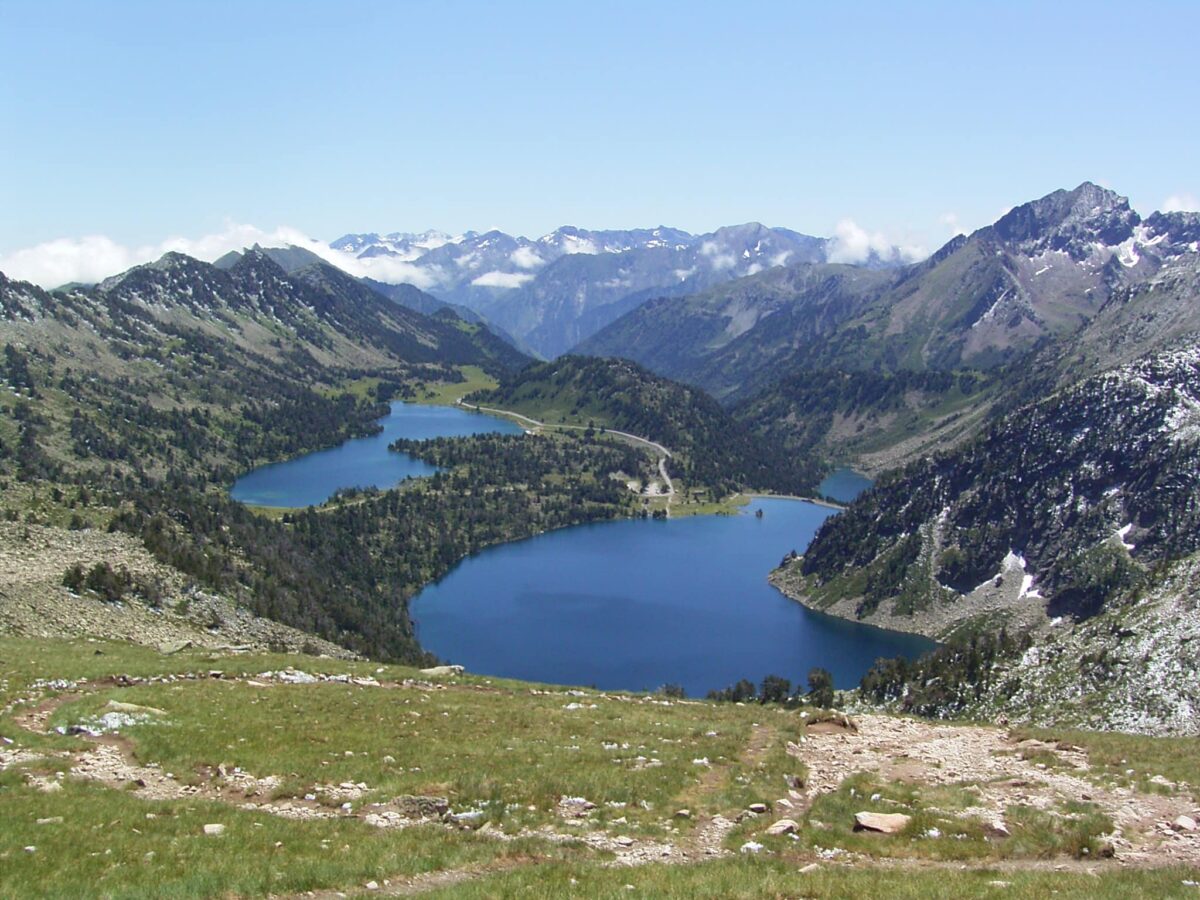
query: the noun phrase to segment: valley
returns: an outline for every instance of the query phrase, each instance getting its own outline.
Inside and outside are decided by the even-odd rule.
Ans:
[[[592,310],[522,321],[520,294],[481,285],[442,297],[349,274],[302,249],[252,247],[209,264],[175,252],[100,282],[50,291],[0,276],[0,628],[0,798],[16,813],[0,833],[1,888],[21,895],[40,879],[68,895],[80,885],[42,863],[93,845],[94,815],[140,824],[105,844],[94,878],[122,879],[135,856],[145,864],[128,893],[249,894],[550,891],[569,878],[598,894],[640,889],[676,897],[738,881],[748,894],[869,890],[903,870],[914,896],[1016,894],[1168,891],[1195,878],[1196,684],[1189,650],[1197,625],[1197,258],[1194,215],[1137,215],[1122,197],[1087,183],[1021,206],[915,264],[890,256],[842,264],[817,240],[758,226],[696,238],[659,229],[621,238],[577,230],[536,244],[478,235],[472,250],[544,259],[528,289],[546,299],[556,278],[611,278],[610,269],[669,254],[699,262],[736,238],[749,254],[718,277],[616,297],[602,326]],[[276,861],[266,875],[215,850],[230,834]],[[907,816],[897,836],[853,829],[862,811]],[[467,240],[423,249],[456,266]],[[547,321],[583,338],[548,343]],[[396,236],[360,244],[408,253]]]

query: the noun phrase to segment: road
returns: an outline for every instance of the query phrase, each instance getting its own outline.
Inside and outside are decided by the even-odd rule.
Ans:
[[[666,487],[666,492],[656,496],[666,496],[669,505],[675,495],[675,488],[666,468],[666,460],[673,457],[671,451],[661,444],[644,437],[605,427],[605,433],[619,436],[651,448],[660,454],[658,468]],[[459,399],[455,404],[477,411],[505,416],[527,424],[535,428],[559,428],[579,430],[587,430],[588,426],[568,424],[555,424],[545,423],[524,415],[512,411],[466,403]]]

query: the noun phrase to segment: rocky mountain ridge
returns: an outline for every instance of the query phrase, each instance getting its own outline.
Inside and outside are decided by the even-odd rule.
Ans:
[[[778,266],[824,261],[837,253],[836,240],[812,237],[785,229],[749,223],[698,235],[667,227],[618,231],[597,231],[565,226],[535,240],[494,231],[451,237],[440,233],[406,234],[349,234],[332,242],[331,247],[364,259],[383,257],[411,264],[410,276],[445,300],[471,307],[547,357],[557,356],[625,312],[654,296],[689,294],[713,285]],[[860,262],[871,267],[895,266],[903,261],[900,250],[881,255],[873,251]]]

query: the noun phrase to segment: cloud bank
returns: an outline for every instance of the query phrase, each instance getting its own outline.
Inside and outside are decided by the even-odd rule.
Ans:
[[[928,254],[922,247],[898,245],[881,232],[869,232],[850,219],[842,219],[836,226],[834,235],[827,244],[827,259],[834,263],[860,264],[868,261],[874,255],[883,260],[887,260],[897,258],[908,263],[922,258]]]
[[[398,258],[383,256],[359,259],[349,253],[339,251],[293,227],[283,225],[268,232],[253,225],[228,222],[221,231],[196,238],[170,237],[158,243],[134,246],[122,244],[103,235],[56,239],[0,256],[0,272],[11,278],[31,282],[47,289],[73,282],[94,283],[138,265],[158,259],[165,253],[175,251],[210,262],[233,250],[241,250],[257,243],[266,247],[299,246],[355,276],[365,276],[389,283],[409,283],[424,289],[435,286],[441,278],[437,268],[421,268]]]

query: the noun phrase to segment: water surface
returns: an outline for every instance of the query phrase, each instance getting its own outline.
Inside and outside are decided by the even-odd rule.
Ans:
[[[252,505],[287,507],[302,507],[322,503],[340,489],[355,487],[393,488],[407,477],[432,476],[436,468],[407,454],[390,452],[387,446],[398,438],[421,439],[461,436],[490,432],[519,434],[523,430],[512,421],[452,407],[416,405],[397,401],[392,403],[390,413],[378,421],[383,430],[378,435],[350,440],[338,446],[253,470],[237,479],[231,491],[233,499]]]
[[[830,669],[838,687],[853,687],[877,657],[914,656],[934,645],[924,638],[885,631],[812,612],[783,596],[767,583],[766,576],[792,548],[802,551],[830,510],[807,502],[757,498],[740,515],[695,517],[664,521],[627,520],[578,526],[491,548],[463,561],[441,581],[426,588],[410,605],[423,647],[446,659],[464,665],[472,672],[554,683],[592,685],[606,689],[652,689],[667,683],[683,684],[689,696],[700,696],[746,677],[758,683],[769,673],[801,682],[814,665]]]
[[[847,504],[852,502],[863,492],[872,486],[873,481],[860,473],[848,468],[843,468],[830,473],[818,486],[819,494],[839,503]]]

